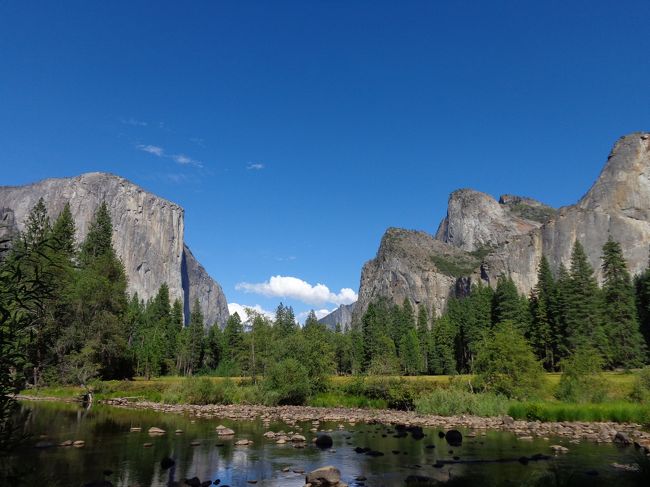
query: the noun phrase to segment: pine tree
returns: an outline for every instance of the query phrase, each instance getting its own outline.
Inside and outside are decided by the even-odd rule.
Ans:
[[[429,366],[430,337],[431,337],[429,323],[429,319],[426,307],[421,303],[418,308],[417,325],[417,333],[418,341],[422,355],[422,367],[421,372],[427,373]]]
[[[423,368],[423,362],[422,355],[417,334],[415,329],[411,329],[402,336],[399,355],[403,373],[406,375],[417,375]]]
[[[634,281],[637,310],[641,332],[644,337],[647,349],[650,349],[650,258],[649,260],[648,267],[640,274],[634,277]]]
[[[526,328],[527,321],[525,305],[526,303],[522,301],[513,279],[502,276],[499,277],[493,299],[493,326],[505,321],[509,321],[513,323],[522,331]]]
[[[87,235],[81,247],[80,258],[82,264],[86,265],[94,259],[103,256],[114,256],[114,251],[112,245],[112,232],[113,230],[111,218],[106,203],[102,202],[95,213],[94,218],[91,224]]]
[[[445,374],[452,374],[456,373],[456,361],[454,357],[454,349],[457,333],[457,329],[451,321],[448,315],[444,315],[436,320],[432,328],[432,352],[430,360],[431,361],[430,368],[433,373],[438,375]]]
[[[552,307],[551,303],[555,290],[555,283],[547,258],[543,256],[538,267],[537,284],[533,289],[529,300],[532,323],[527,337],[532,345],[535,354],[547,370],[554,370],[556,365],[555,354],[556,346],[552,323]]]
[[[569,300],[572,286],[570,274],[564,264],[560,264],[557,274],[557,278],[555,282],[555,289],[551,296],[549,304],[550,312],[553,341],[553,354],[555,367],[556,371],[561,360],[569,356],[571,349],[571,344],[569,340],[567,322],[567,318],[569,306]]]
[[[68,258],[71,263],[76,253],[76,246],[75,237],[76,227],[70,209],[69,203],[66,203],[62,211],[57,218],[52,228],[52,245],[55,250]]]
[[[589,263],[585,252],[580,242],[576,240],[571,257],[570,276],[569,285],[567,290],[565,315],[567,339],[572,350],[582,346],[590,346],[594,348],[609,362],[610,352],[602,321],[602,295],[594,275],[593,269]]]
[[[281,302],[276,309],[275,322],[274,328],[279,338],[280,339],[285,338],[296,332],[298,328],[298,324],[296,323],[295,316],[292,306],[285,306]]]
[[[225,345],[224,356],[233,367],[237,368],[241,368],[243,360],[244,348],[244,331],[241,319],[238,313],[233,313],[228,319],[223,332]]]
[[[603,248],[602,267],[604,279],[603,286],[604,310],[604,324],[611,353],[611,365],[615,367],[621,366],[627,368],[637,367],[643,364],[645,356],[645,344],[639,329],[635,307],[634,290],[620,244],[610,238]]]

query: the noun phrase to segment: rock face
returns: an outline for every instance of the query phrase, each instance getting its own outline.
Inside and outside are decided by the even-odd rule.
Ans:
[[[351,325],[352,317],[356,303],[354,303],[347,305],[342,305],[331,313],[320,319],[319,322],[325,324],[329,329],[334,330],[338,324],[342,329],[346,329]]]
[[[363,266],[358,300],[353,319],[359,318],[372,300],[383,297],[399,304],[407,297],[414,304],[422,303],[439,314],[444,310],[449,296],[465,294],[472,283],[481,280],[493,286],[500,275],[512,277],[521,293],[528,293],[536,283],[537,269],[542,256],[546,256],[555,271],[562,263],[568,265],[572,248],[576,239],[582,243],[599,280],[602,247],[610,235],[621,243],[631,273],[641,272],[647,265],[650,242],[650,133],[634,133],[620,139],[615,145],[602,172],[593,186],[577,204],[556,210],[529,198],[503,194],[498,201],[486,194],[466,189],[456,191],[450,195],[448,211],[434,238],[425,233],[389,228],[383,238],[377,256]]]
[[[226,301],[220,286],[208,276],[184,243],[184,211],[180,206],[150,193],[121,177],[104,173],[90,173],[71,178],[47,179],[30,185],[11,187],[0,187],[0,223],[0,241],[3,232],[14,232],[22,229],[27,215],[40,198],[44,199],[50,218],[54,219],[68,202],[77,227],[77,241],[83,241],[97,207],[104,201],[108,205],[113,223],[113,244],[125,267],[129,282],[129,292],[136,292],[145,300],[154,296],[162,283],[166,282],[169,287],[171,300],[180,299],[188,310],[194,298],[198,298],[207,323],[211,325],[216,322],[223,326],[228,316]]]

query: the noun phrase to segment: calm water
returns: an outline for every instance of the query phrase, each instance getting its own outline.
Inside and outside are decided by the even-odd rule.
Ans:
[[[172,481],[196,476],[202,480],[220,479],[222,485],[245,486],[250,479],[263,486],[304,486],[304,474],[282,472],[283,468],[310,470],[332,464],[341,470],[343,479],[351,485],[380,486],[435,485],[433,480],[428,483],[406,484],[407,477],[416,475],[453,485],[541,485],[545,486],[566,485],[610,486],[647,485],[633,474],[614,469],[610,463],[631,463],[637,458],[634,449],[587,443],[571,444],[565,439],[522,441],[508,433],[488,432],[486,436],[465,438],[461,447],[451,447],[438,436],[438,430],[424,430],[426,436],[418,441],[409,436],[396,438],[394,429],[387,426],[357,424],[339,431],[336,424],[321,423],[321,428],[333,430],[334,448],[322,451],[310,445],[303,449],[295,449],[291,444],[279,445],[261,436],[266,430],[260,421],[239,422],[224,420],[195,419],[179,415],[96,406],[87,411],[70,404],[24,402],[23,407],[30,412],[26,429],[32,436],[27,445],[16,452],[16,464],[21,470],[24,479],[31,479],[30,485],[55,486],[80,486],[89,481],[107,479],[117,486],[167,486]],[[526,466],[517,460],[537,453],[550,454],[549,444],[563,444],[570,448],[570,453],[544,461],[530,461]],[[66,440],[86,440],[85,448],[63,447],[33,448],[38,441],[50,441],[57,444]],[[235,440],[218,439],[214,429],[219,423],[236,430]],[[169,432],[164,436],[151,438],[146,432],[153,425]],[[384,453],[379,457],[355,453],[355,447],[367,448]],[[166,455],[176,460],[175,466],[167,470],[161,468],[160,462]],[[271,430],[296,431],[296,427],[272,422]],[[240,447],[233,445],[236,439],[252,439],[255,445]],[[440,469],[433,466],[437,461],[450,461],[455,458],[464,463],[446,464]],[[311,423],[301,423],[302,433],[311,439]],[[131,426],[142,427],[143,432],[128,432]],[[368,477],[363,484],[354,480],[358,476]],[[202,442],[198,447],[189,445],[194,440]],[[181,436],[173,433],[178,429],[185,431]],[[149,442],[154,444],[149,449],[142,446]]]

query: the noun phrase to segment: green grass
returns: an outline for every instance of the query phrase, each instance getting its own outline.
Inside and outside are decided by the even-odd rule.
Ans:
[[[508,411],[511,401],[504,396],[488,393],[475,393],[456,387],[451,388],[434,390],[429,393],[422,396],[415,402],[416,412],[424,414],[432,414],[444,416],[452,416],[466,414],[487,417],[505,415]]]
[[[496,416],[508,413],[515,418],[548,421],[611,421],[650,424],[650,404],[637,404],[629,401],[629,395],[633,389],[637,374],[628,372],[607,372],[602,375],[608,392],[606,401],[600,404],[570,404],[557,401],[553,396],[561,377],[559,373],[545,373],[545,382],[539,401],[526,403],[509,401],[501,397],[490,394],[475,394],[465,388],[473,377],[469,375],[443,376],[413,376],[367,377],[334,376],[330,378],[328,390],[315,395],[308,400],[308,405],[323,407],[343,407],[385,409],[390,403],[392,395],[414,399],[416,410],[424,414],[452,415],[469,414],[484,416]],[[127,381],[98,381],[91,384],[97,400],[121,397],[158,402],[179,403],[214,403],[261,404],[265,401],[259,387],[253,385],[249,378],[237,377],[233,378],[213,377],[188,378],[182,377],[162,377],[148,380],[140,378]],[[23,391],[26,395],[67,399],[77,398],[85,391],[81,387],[65,386],[54,386]],[[382,388],[386,389],[384,397],[380,397]]]
[[[543,422],[554,421],[576,421],[595,422],[610,421],[622,423],[626,422],[639,423],[645,425],[650,425],[650,405],[637,404],[628,402],[610,402],[594,404],[576,404],[553,402],[544,402],[524,403],[519,402],[511,404],[507,413],[514,418],[532,421],[538,420]]]
[[[309,399],[307,405],[317,407],[338,407],[353,408],[376,409],[387,409],[387,404],[386,400],[380,399],[371,399],[364,396],[346,394],[339,392],[322,392]]]

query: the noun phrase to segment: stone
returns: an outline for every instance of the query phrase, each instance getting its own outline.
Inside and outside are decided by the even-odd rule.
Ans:
[[[232,436],[235,434],[234,430],[224,427],[220,429],[218,427],[217,432],[218,436]]]
[[[561,445],[551,445],[550,448],[553,452],[558,453],[566,453],[570,450],[568,448]]]
[[[77,448],[81,448],[85,446],[85,441],[83,440],[77,440],[73,442],[73,446]]]
[[[306,477],[306,483],[310,483],[315,487],[337,486],[339,484],[341,475],[339,470],[333,466],[325,466],[312,471]]]
[[[153,443],[148,442],[143,444],[143,447],[148,448],[152,447],[153,445]]]
[[[294,442],[305,442],[306,440],[305,436],[297,434],[291,436],[291,441]]]
[[[163,435],[167,432],[165,430],[158,427],[152,427],[148,429],[148,434],[152,436]]]
[[[616,432],[615,436],[614,434],[613,442],[619,445],[624,446],[628,446],[632,444],[632,440],[630,438],[626,433],[622,432]]]
[[[445,434],[445,438],[448,444],[455,447],[463,445],[462,444],[463,438],[462,434],[457,430],[453,429],[448,431]]]
[[[238,446],[245,446],[253,444],[254,443],[250,440],[246,439],[242,439],[235,442],[235,445]]]
[[[226,299],[220,286],[207,273],[184,242],[184,210],[179,206],[155,195],[121,177],[107,173],[93,172],[70,178],[53,178],[22,186],[0,186],[0,218],[5,224],[0,226],[0,236],[23,231],[26,215],[42,196],[51,220],[55,219],[62,210],[65,204],[69,203],[77,230],[77,241],[81,242],[85,236],[97,208],[103,200],[107,203],[114,227],[113,244],[124,265],[131,294],[135,292],[145,301],[155,296],[162,283],[168,283],[171,302],[178,298],[183,304],[186,311],[197,297],[206,321],[210,326],[215,322],[223,327],[229,315]]]
[[[132,432],[141,432],[142,430],[142,428],[140,427],[131,427],[129,431]]]
[[[73,445],[73,441],[71,440],[66,440],[60,443],[59,442],[59,446],[64,447],[68,447]]]
[[[190,446],[200,446],[201,444],[201,442],[197,440],[195,440],[190,442]]]
[[[314,441],[315,445],[319,448],[324,449],[331,448],[333,445],[333,440],[331,436],[326,434],[321,434],[316,437]]]
[[[350,326],[352,322],[352,317],[356,303],[349,304],[343,304],[329,314],[318,320],[320,323],[324,324],[331,330],[335,330],[337,325],[341,325],[341,329],[344,329]]]

